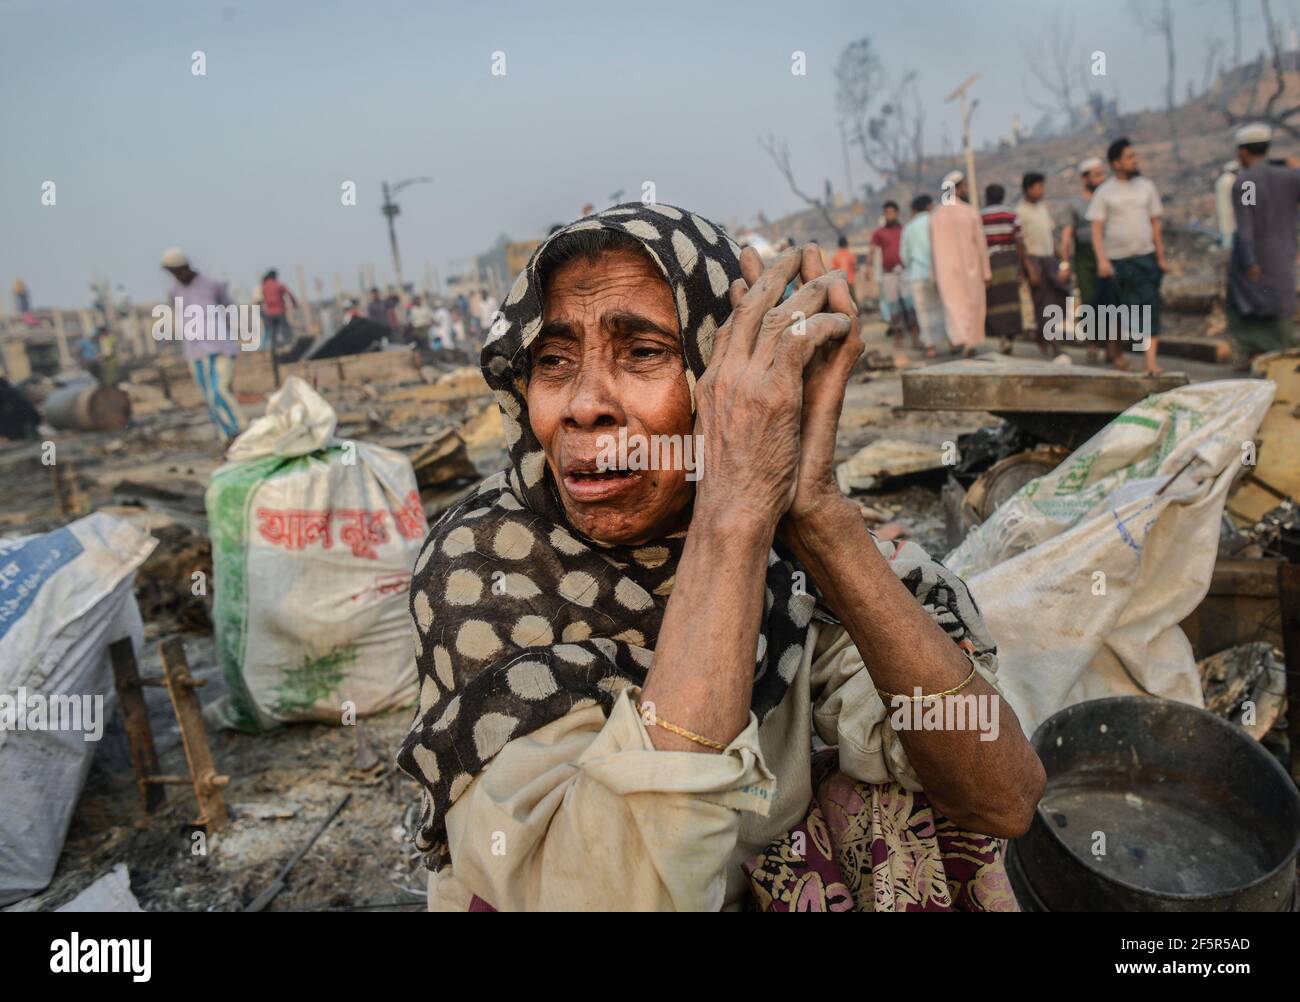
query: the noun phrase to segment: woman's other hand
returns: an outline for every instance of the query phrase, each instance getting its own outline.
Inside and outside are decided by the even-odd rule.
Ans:
[[[850,331],[842,338],[825,342],[814,351],[805,370],[800,419],[800,440],[795,492],[779,528],[784,535],[795,532],[817,514],[844,501],[834,478],[834,458],[838,426],[848,380],[864,349],[858,322],[858,311],[846,278],[841,271],[826,272],[820,249],[814,243],[803,246],[800,256],[800,280],[812,291],[808,303],[821,301],[816,307],[847,316],[850,320]],[[746,284],[753,285],[764,272],[757,254],[742,254],[741,265]],[[739,282],[732,289],[733,302],[743,291]]]
[[[736,280],[731,289],[732,314],[716,334],[710,365],[696,387],[697,434],[703,436],[704,469],[697,488],[694,519],[740,520],[770,535],[793,504],[807,502],[801,495],[800,459],[804,401],[825,398],[827,383],[819,383],[810,397],[804,371],[825,346],[842,344],[857,327],[851,299],[842,275],[814,277],[782,304],[780,298],[789,282],[798,275],[805,255],[791,248],[764,270],[757,253],[748,247],[741,255],[742,272],[753,281]],[[838,409],[829,430],[832,455]],[[831,289],[837,285],[843,288],[831,301]]]

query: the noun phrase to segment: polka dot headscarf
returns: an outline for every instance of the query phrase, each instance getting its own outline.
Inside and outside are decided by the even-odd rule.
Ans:
[[[686,535],[681,532],[636,548],[597,544],[577,534],[564,516],[540,445],[529,425],[526,397],[529,347],[541,328],[543,311],[537,266],[550,242],[567,233],[603,227],[632,236],[661,270],[675,300],[691,390],[711,355],[714,334],[730,313],[728,288],[739,275],[739,248],[716,224],[676,207],[635,202],[580,219],[548,238],[513,284],[482,351],[482,370],[502,410],[511,468],[487,479],[476,492],[446,513],[430,532],[414,569],[410,604],[417,631],[417,663],[421,685],[419,710],[399,756],[399,765],[421,783],[426,797],[416,842],[433,869],[448,861],[444,819],[449,808],[505,744],[579,708],[597,704],[608,710],[623,687],[644,683]],[[795,581],[796,566],[772,552],[768,563],[763,617],[756,653],[752,709],[761,721],[781,702],[801,662],[816,599]]]

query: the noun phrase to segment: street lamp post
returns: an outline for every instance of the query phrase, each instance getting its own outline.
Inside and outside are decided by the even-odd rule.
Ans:
[[[978,210],[980,206],[970,134],[970,120],[978,101],[972,102],[968,99],[967,91],[982,75],[977,72],[964,82],[946,98],[945,103],[960,99],[962,126],[962,138],[970,204]]]
[[[383,204],[380,210],[387,220],[391,250],[399,293],[402,294],[403,282],[400,258],[395,231],[394,218],[401,212],[399,207],[391,198],[407,186],[418,183],[431,183],[432,179],[428,177],[417,177],[398,182],[390,186],[385,180],[382,184]]]

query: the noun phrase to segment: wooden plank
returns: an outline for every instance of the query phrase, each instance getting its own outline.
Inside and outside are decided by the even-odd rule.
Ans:
[[[207,827],[209,832],[220,831],[227,826],[229,819],[221,790],[228,782],[228,777],[218,774],[208,744],[199,701],[194,691],[196,684],[189,670],[181,639],[174,637],[163,643],[161,651],[164,676],[178,722],[195,794],[201,812],[196,824]]]
[[[1254,368],[1256,373],[1276,384],[1275,397],[1255,437],[1258,442],[1257,464],[1252,477],[1245,477],[1234,486],[1227,507],[1239,524],[1252,524],[1280,503],[1280,494],[1300,500],[1300,347],[1257,359]]]
[[[476,385],[458,381],[445,384],[424,384],[400,387],[382,391],[381,402],[385,404],[401,402],[440,402],[478,398],[491,396],[491,389],[480,379]]]
[[[1257,641],[1280,645],[1278,573],[1281,561],[1270,558],[1253,559],[1219,558],[1216,563],[1206,596],[1180,625],[1199,659],[1239,644]]]
[[[420,378],[414,351],[391,351],[341,357],[329,360],[338,363],[343,382],[354,383],[364,380],[376,382],[392,382],[417,380]]]
[[[109,651],[116,689],[127,739],[131,761],[145,813],[149,816],[165,804],[166,796],[164,787],[147,780],[159,773],[159,760],[152,734],[149,719],[131,639],[127,637],[110,644]]]
[[[1215,564],[1208,595],[1244,595],[1276,599],[1279,593],[1277,571],[1279,561],[1275,559],[1241,559],[1219,558]]]
[[[1080,366],[1064,366],[1036,360],[1010,359],[1000,355],[942,363],[902,374],[904,409],[1006,412],[1059,412],[1117,414],[1148,396],[1186,385],[1189,380],[1184,373],[1169,373],[1155,377]]]
[[[1159,354],[1161,358],[1173,357],[1198,361],[1211,364],[1224,364],[1230,360],[1233,348],[1225,337],[1161,336],[1159,340]]]

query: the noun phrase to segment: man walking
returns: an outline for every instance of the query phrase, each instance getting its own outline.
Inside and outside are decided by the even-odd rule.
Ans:
[[[293,335],[287,316],[286,300],[296,308],[298,304],[289,287],[278,280],[276,269],[266,271],[261,285],[264,326],[263,335],[272,350],[283,347],[291,342]]]
[[[1094,192],[1105,180],[1105,166],[1100,157],[1088,157],[1080,163],[1078,168],[1083,190],[1070,199],[1066,221],[1063,227],[1060,244],[1061,260],[1069,260],[1078,292],[1077,304],[1096,310],[1097,262],[1092,242],[1092,227],[1086,216]],[[1097,352],[1093,341],[1088,341],[1087,358],[1089,363],[1096,362]]]
[[[1063,268],[1061,260],[1057,258],[1054,238],[1054,221],[1045,199],[1045,176],[1037,172],[1026,172],[1022,179],[1022,199],[1017,207],[1017,220],[1021,228],[1025,257],[1026,274],[1033,300],[1035,337],[1041,354],[1046,357],[1051,354],[1052,348],[1047,336],[1050,315],[1055,313],[1058,328],[1062,323],[1069,289],[1068,264]],[[1064,330],[1057,330],[1058,337],[1064,335]]]
[[[943,304],[933,277],[930,225],[931,196],[922,194],[913,199],[911,206],[913,217],[903,231],[900,242],[900,259],[912,298],[926,357],[935,359],[941,346],[947,347]]]
[[[969,203],[969,185],[962,171],[953,171],[943,179],[941,204],[931,213],[931,235],[934,276],[943,304],[947,338],[969,358],[984,339],[986,285],[991,281],[991,270],[981,217]]]
[[[1160,284],[1166,265],[1160,218],[1164,212],[1155,184],[1141,175],[1136,151],[1127,137],[1111,142],[1106,155],[1113,175],[1095,191],[1086,215],[1091,224],[1098,269],[1098,303],[1137,309],[1143,331],[1126,330],[1127,337],[1139,343],[1146,342],[1146,374],[1159,374],[1157,354],[1160,319]],[[1116,368],[1127,370],[1116,331],[1098,330],[1107,341],[1108,352]]]
[[[903,354],[903,334],[910,332],[915,336],[915,324],[904,283],[900,249],[903,229],[898,218],[899,207],[896,202],[890,201],[883,204],[883,224],[871,233],[869,242],[872,250],[873,267],[878,277],[881,319],[887,324],[895,343],[896,354]]]
[[[1257,123],[1240,128],[1235,135],[1241,167],[1233,188],[1236,232],[1230,265],[1227,310],[1230,334],[1248,357],[1289,347],[1294,343],[1292,319],[1296,304],[1297,204],[1300,200],[1300,161],[1293,157],[1284,163],[1266,159],[1273,132],[1267,124]]]
[[[224,307],[230,304],[226,284],[195,271],[181,247],[172,247],[163,254],[161,265],[175,279],[169,294],[169,305],[178,305],[178,314],[173,320],[178,337],[184,325],[185,314],[189,307],[198,306],[203,310],[202,338],[182,337],[182,349],[201,392],[214,426],[227,442],[239,434],[244,424],[243,418],[231,386],[235,359],[241,344],[236,332],[226,331],[224,309],[209,315],[209,307]]]

